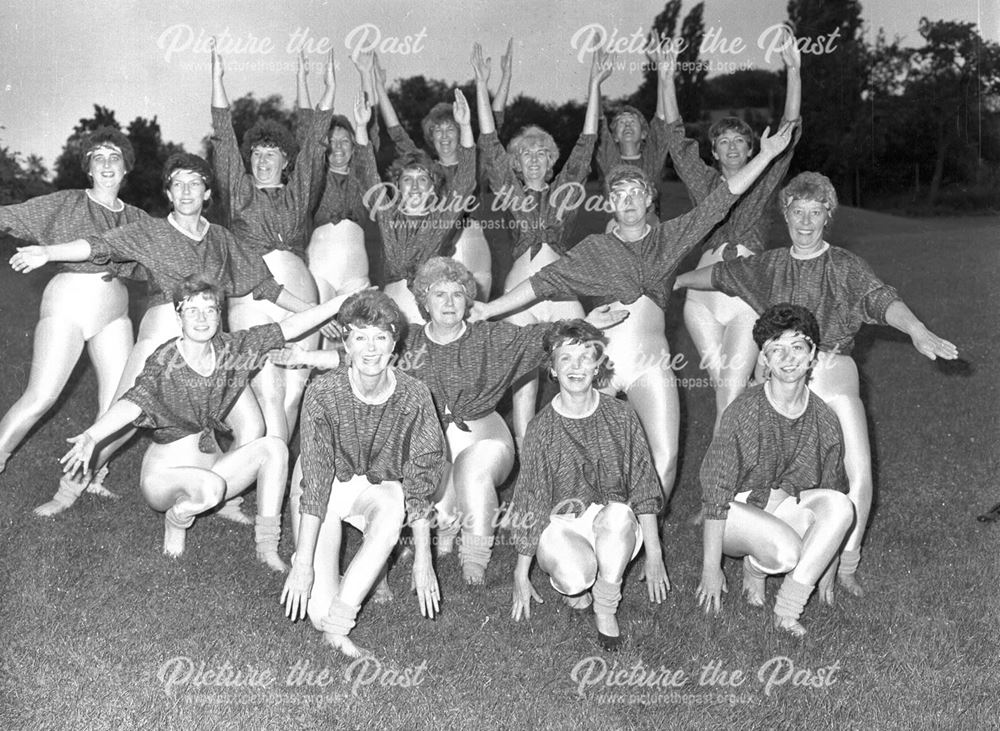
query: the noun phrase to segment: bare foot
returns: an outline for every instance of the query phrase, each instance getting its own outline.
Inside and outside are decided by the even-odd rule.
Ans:
[[[275,549],[262,549],[258,548],[256,552],[257,559],[261,562],[265,564],[275,572],[287,572],[288,566],[283,562]]]
[[[388,584],[387,580],[384,576],[383,579],[377,584],[372,597],[372,601],[377,604],[383,604],[391,602],[395,599],[394,594]]]
[[[218,517],[243,525],[254,525],[253,519],[241,511],[240,507],[242,504],[242,498],[235,498],[224,503],[217,512]]]
[[[327,642],[335,649],[339,651],[348,658],[357,658],[365,656],[371,656],[372,653],[359,647],[352,642],[347,636],[325,632],[324,636]]]
[[[477,564],[466,562],[462,564],[463,578],[466,584],[472,586],[477,586],[485,584],[485,568]]]
[[[747,604],[756,607],[765,607],[766,585],[766,576],[757,575],[748,563],[745,557],[743,563],[742,592]]]
[[[33,511],[35,515],[43,517],[51,517],[63,511],[70,506],[66,504],[55,500],[51,500],[36,507]]]
[[[176,558],[182,555],[185,549],[186,529],[173,525],[165,518],[164,527],[163,553],[168,556]]]
[[[775,628],[787,632],[796,637],[802,637],[806,635],[806,629],[797,620],[787,617],[775,615],[774,622]]]
[[[842,587],[849,593],[856,597],[863,597],[865,593],[863,588],[857,578],[856,574],[847,574],[837,573],[837,580]]]

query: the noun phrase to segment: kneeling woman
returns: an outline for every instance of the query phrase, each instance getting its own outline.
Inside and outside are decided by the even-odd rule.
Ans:
[[[519,555],[514,577],[512,619],[530,618],[530,600],[542,601],[528,578],[533,556],[571,607],[582,610],[592,603],[601,647],[616,651],[623,642],[616,617],[624,571],[643,545],[646,551],[645,576],[650,601],[662,602],[669,588],[658,532],[657,515],[664,504],[640,422],[630,406],[595,390],[610,379],[612,369],[604,354],[607,340],[596,328],[581,320],[556,323],[542,344],[549,357],[551,373],[559,382],[560,393],[528,426],[522,465],[510,511],[510,522]]]
[[[833,562],[854,521],[854,509],[847,495],[847,479],[843,463],[844,447],[838,416],[811,390],[807,384],[817,357],[820,332],[815,316],[804,307],[783,303],[765,310],[752,329],[766,381],[739,396],[725,411],[719,429],[702,463],[701,474],[705,511],[703,573],[697,592],[699,604],[718,613],[726,584],[721,565],[722,554],[744,558],[743,590],[750,605],[764,606],[765,574],[787,573],[775,603],[775,626],[798,636],[806,634],[798,619],[816,583],[820,581],[820,600],[832,603]]]
[[[85,432],[68,440],[74,445],[62,459],[66,472],[87,471],[96,446],[132,424],[151,429],[153,441],[143,458],[139,487],[150,506],[165,513],[164,554],[176,557],[184,552],[186,531],[197,517],[257,482],[259,491],[256,536],[258,558],[275,570],[287,569],[276,552],[280,533],[280,512],[286,482],[288,456],[284,441],[275,437],[261,437],[223,454],[216,441],[215,431],[227,429],[223,422],[269,350],[282,347],[287,339],[297,338],[335,315],[339,301],[332,301],[274,323],[228,334],[221,332],[220,325],[224,295],[215,283],[197,275],[186,278],[174,289],[173,302],[182,335],[160,346],[148,359],[134,386]]]
[[[398,307],[386,294],[368,290],[349,296],[340,313],[349,367],[337,368],[313,379],[306,391],[301,419],[301,457],[292,478],[291,505],[297,550],[281,598],[291,619],[307,616],[333,647],[354,658],[363,653],[349,638],[361,604],[382,572],[408,515],[414,538],[413,580],[423,615],[432,619],[438,609],[438,586],[431,561],[428,517],[432,509],[431,498],[444,472],[445,444],[428,389],[423,383],[391,367],[393,352],[406,320]],[[339,562],[343,521],[349,522],[364,532],[364,542],[342,576]]]

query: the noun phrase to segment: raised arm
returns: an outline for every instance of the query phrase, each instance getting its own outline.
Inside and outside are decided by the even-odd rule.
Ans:
[[[377,56],[372,55],[371,61],[376,92],[378,96],[382,118],[388,128],[400,127],[399,119],[389,98],[386,86],[386,73]],[[364,58],[364,54],[359,54],[359,58],[355,62],[361,72],[364,76],[364,69],[368,63],[368,59]]]
[[[501,73],[501,77],[497,91],[493,98],[492,106],[492,110],[498,119],[502,119],[507,104],[512,76],[513,52],[513,38],[509,38],[506,51],[502,56],[500,61]]]
[[[755,157],[751,158],[745,166],[727,178],[726,182],[730,191],[735,195],[739,195],[745,192],[768,166],[770,162],[782,152],[789,144],[792,138],[795,126],[792,122],[783,122],[774,134],[770,134],[770,128],[766,129],[760,139],[760,152]]]
[[[308,69],[304,51],[300,50],[297,61],[296,80],[296,107],[301,110],[304,109],[312,109],[312,105],[307,81],[308,73]]]
[[[674,78],[676,72],[677,52],[672,39],[666,39],[658,45],[656,53],[658,68],[658,113],[662,109],[664,119],[669,124],[680,121],[680,114],[677,102]]]
[[[333,109],[336,89],[336,83],[335,64],[332,49],[328,56],[324,69],[324,92],[318,104],[319,111],[329,111]]]
[[[482,48],[479,43],[475,43],[472,50],[471,63],[473,69],[476,88],[476,94],[477,112],[480,131],[480,135],[491,134],[496,131],[487,86],[490,74],[490,58],[484,58]]]
[[[583,130],[583,134],[596,135],[598,131],[601,93],[600,89],[602,82],[611,75],[613,64],[613,57],[606,53],[602,48],[598,48],[593,55],[588,84],[588,99]]]
[[[460,142],[461,146],[467,149],[471,149],[475,147],[475,141],[471,124],[471,112],[467,101],[461,90],[456,88],[454,92],[453,117],[460,130]]]
[[[224,67],[222,57],[217,53],[215,39],[213,38],[211,45],[212,96],[211,107],[220,108],[229,108],[230,104],[226,92],[223,81],[224,73]]]
[[[786,84],[786,93],[783,120],[792,122],[799,119],[801,110],[801,54],[791,29],[785,28],[786,39],[781,54],[786,70],[787,79]]]

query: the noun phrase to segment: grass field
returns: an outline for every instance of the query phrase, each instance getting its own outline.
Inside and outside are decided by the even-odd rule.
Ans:
[[[54,492],[66,439],[91,423],[96,390],[93,375],[83,364],[63,399],[15,456],[0,479],[0,729],[568,728],[996,728],[1000,723],[1000,632],[1000,526],[977,523],[974,517],[1000,499],[1000,443],[996,322],[1000,309],[1000,221],[994,218],[914,220],[843,209],[830,239],[864,256],[934,331],[957,342],[964,362],[942,366],[925,360],[894,330],[866,327],[857,348],[875,453],[877,498],[861,570],[869,594],[862,600],[840,593],[833,609],[811,601],[802,620],[810,632],[801,642],[771,629],[771,611],[748,608],[738,599],[738,565],[726,566],[731,590],[720,618],[705,618],[693,599],[700,572],[700,530],[686,523],[698,504],[697,470],[710,438],[714,401],[679,319],[679,299],[671,314],[671,343],[685,355],[681,473],[662,533],[673,589],[664,605],[652,607],[634,575],[627,577],[620,619],[631,640],[619,657],[605,655],[595,646],[592,619],[570,616],[537,568],[532,576],[545,599],[525,625],[509,621],[513,550],[502,533],[483,588],[465,588],[453,557],[437,567],[445,601],[437,621],[421,620],[405,564],[389,575],[397,600],[364,608],[352,638],[377,652],[378,664],[352,665],[329,650],[308,624],[287,622],[277,603],[283,581],[253,560],[253,530],[215,518],[199,519],[189,533],[186,554],[177,562],[161,556],[162,519],[145,505],[135,486],[145,441],[139,438],[115,460],[107,485],[122,495],[116,502],[86,496],[58,519],[38,520],[30,510]],[[6,408],[24,388],[43,275],[20,276],[0,268],[0,407]],[[666,210],[683,205],[682,193],[672,188]],[[283,556],[293,550],[286,510]]]

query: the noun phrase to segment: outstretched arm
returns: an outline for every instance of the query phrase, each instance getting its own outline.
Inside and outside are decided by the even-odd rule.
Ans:
[[[90,465],[94,450],[98,445],[130,424],[141,416],[142,411],[139,406],[125,399],[119,399],[92,425],[81,434],[67,439],[73,446],[60,460],[64,473],[71,475],[79,470],[85,475],[90,474]]]
[[[745,192],[768,166],[770,162],[782,152],[791,141],[795,125],[790,122],[783,122],[775,133],[771,134],[769,128],[765,130],[761,137],[760,144],[760,153],[749,160],[745,166],[725,180],[731,193],[739,195]]]
[[[678,275],[673,286],[675,290],[684,288],[707,291],[714,290],[712,283],[712,270],[714,265],[710,265]]]
[[[932,360],[940,357],[947,360],[952,360],[958,358],[958,349],[954,344],[934,334],[921,322],[903,301],[897,299],[890,304],[885,313],[885,321],[893,327],[910,336],[914,346],[920,353]]]
[[[498,317],[525,306],[535,301],[537,297],[529,279],[524,281],[511,290],[500,297],[487,303],[474,302],[470,312],[469,321],[474,322]]]
[[[14,255],[9,260],[12,268],[16,271],[26,274],[50,262],[80,262],[87,261],[91,255],[91,247],[88,241],[83,239],[79,239],[68,243],[46,246],[36,246],[19,247]]]

